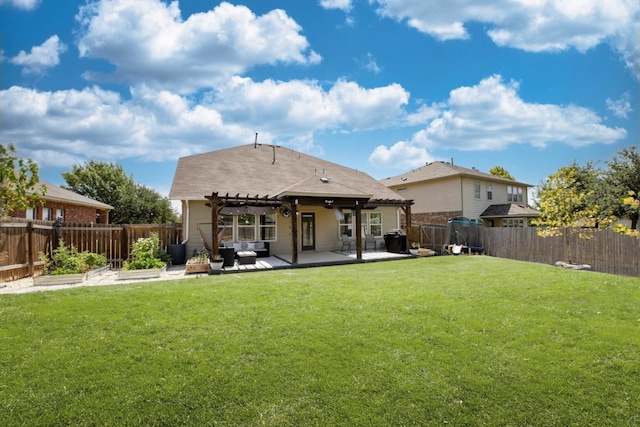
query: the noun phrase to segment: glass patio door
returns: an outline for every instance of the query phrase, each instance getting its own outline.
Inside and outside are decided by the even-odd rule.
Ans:
[[[302,250],[315,250],[315,213],[302,213]]]

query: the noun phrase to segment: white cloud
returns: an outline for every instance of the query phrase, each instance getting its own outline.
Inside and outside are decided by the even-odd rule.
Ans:
[[[60,55],[67,50],[67,46],[61,42],[57,35],[53,35],[41,45],[32,47],[30,54],[22,51],[16,56],[10,59],[11,63],[24,67],[23,74],[43,74],[46,70],[59,64],[60,60]]]
[[[52,92],[43,92],[14,86],[0,93],[0,107],[3,112],[3,138],[9,141],[19,141],[21,150],[27,151],[30,157],[42,164],[59,166],[75,163],[80,159],[112,160],[136,157],[146,160],[165,160],[214,148],[207,147],[208,141],[216,141],[219,147],[222,141],[237,141],[251,131],[236,125],[225,124],[217,112],[200,106],[192,105],[183,98],[163,91],[154,92],[144,87],[134,90],[130,101],[125,101],[116,93],[94,87],[81,90],[67,90]]]
[[[392,124],[402,114],[402,109],[408,99],[408,93],[398,85],[368,89],[351,82],[338,81],[326,91],[315,82],[296,81],[278,82],[269,80],[258,83],[246,78],[236,77],[229,83],[197,100],[165,90],[143,85],[130,88],[131,99],[125,100],[117,93],[94,87],[78,90],[44,92],[15,86],[0,92],[0,109],[3,113],[3,140],[18,141],[22,150],[28,151],[27,155],[42,164],[70,165],[88,158],[111,161],[129,158],[138,158],[144,161],[173,159],[186,155],[253,141],[254,132],[259,132],[261,143],[278,143],[305,151],[317,151],[312,142],[316,132],[348,131],[378,128]]]
[[[627,132],[621,128],[612,128],[604,125],[601,118],[591,110],[574,105],[562,106],[550,104],[528,103],[518,95],[519,84],[515,82],[504,83],[500,75],[494,75],[471,87],[462,87],[452,90],[446,103],[424,108],[423,116],[429,120],[425,123],[425,128],[415,133],[409,142],[398,142],[390,148],[378,147],[371,156],[371,160],[383,163],[385,159],[413,159],[412,166],[423,164],[423,158],[418,158],[417,154],[424,150],[431,152],[437,149],[449,150],[454,149],[466,151],[499,150],[514,144],[526,144],[538,147],[545,147],[551,144],[565,144],[575,147],[581,147],[600,143],[608,144],[623,140],[627,137]],[[394,165],[392,160],[384,164]]]
[[[394,144],[390,149],[383,145],[378,146],[372,153],[369,158],[369,162],[379,168],[392,168],[407,169],[417,167],[436,160],[427,152],[425,148],[419,147],[409,142],[401,141]]]
[[[607,99],[606,102],[607,109],[613,112],[617,117],[624,118],[628,118],[628,114],[632,111],[632,108],[629,99],[629,94],[625,93],[620,99],[616,100]]]
[[[39,4],[41,0],[0,0],[0,6],[5,4],[19,9],[28,10],[32,10],[36,8]]]
[[[441,40],[469,38],[464,24],[473,21],[489,24],[487,33],[497,45],[511,47],[533,52],[566,50],[571,47],[583,52],[603,42],[609,42],[623,58],[636,77],[640,80],[640,53],[638,39],[640,27],[640,2],[633,0],[497,0],[489,2],[479,2],[475,0],[434,0],[427,2],[423,0],[369,0],[378,5],[378,11],[380,15],[406,22],[409,26]]]
[[[375,58],[371,53],[367,53],[366,57],[367,58],[362,61],[361,60],[361,65],[364,69],[369,71],[375,74],[379,74],[381,71],[380,67],[379,67]]]
[[[350,130],[361,130],[385,127],[395,122],[402,113],[402,107],[408,102],[409,94],[399,85],[395,84],[371,89],[363,88],[356,83],[339,80],[328,91],[323,89],[316,81],[301,81],[279,82],[271,80],[255,82],[248,78],[235,77],[229,84],[218,89],[215,101],[216,107],[225,117],[250,123],[257,129],[267,129],[271,134],[290,135],[317,130],[335,130],[343,128]]]
[[[328,9],[338,9],[343,11],[348,12],[352,9],[352,0],[320,0],[320,4],[323,8]]]
[[[76,18],[82,27],[78,45],[81,57],[104,58],[116,67],[113,78],[134,83],[140,82],[185,93],[212,87],[219,82],[259,64],[285,63],[307,65],[318,63],[322,57],[309,49],[309,43],[300,33],[301,27],[282,10],[276,9],[258,17],[246,6],[237,6],[223,2],[208,12],[194,14],[183,20],[176,0],[168,5],[159,0],[138,0],[134,2],[125,0],[102,0],[83,7]],[[86,78],[96,80],[110,77],[88,72]]]

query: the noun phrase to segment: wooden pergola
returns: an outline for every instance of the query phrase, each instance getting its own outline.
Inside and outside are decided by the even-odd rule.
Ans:
[[[262,207],[281,208],[286,206],[290,210],[291,230],[291,236],[292,264],[298,264],[298,230],[297,217],[299,206],[319,206],[344,209],[350,209],[355,212],[356,226],[356,253],[357,259],[362,259],[362,237],[361,229],[362,225],[361,215],[362,211],[385,206],[396,206],[402,209],[407,220],[406,232],[408,241],[411,241],[411,206],[414,200],[390,199],[372,199],[368,197],[333,197],[329,195],[318,196],[300,195],[272,196],[248,195],[244,196],[227,194],[222,195],[214,191],[211,195],[205,197],[209,202],[211,208],[212,238],[213,255],[219,255],[219,246],[217,225],[220,213],[223,208],[238,208],[247,206],[256,207]]]

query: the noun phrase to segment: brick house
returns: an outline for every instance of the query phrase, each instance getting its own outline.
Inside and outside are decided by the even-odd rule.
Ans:
[[[109,224],[109,211],[113,209],[112,206],[78,194],[49,183],[40,182],[37,186],[39,189],[42,185],[46,186],[47,190],[41,202],[35,207],[26,211],[15,211],[11,213],[11,217],[50,221],[54,221],[59,218],[66,222],[98,223]]]

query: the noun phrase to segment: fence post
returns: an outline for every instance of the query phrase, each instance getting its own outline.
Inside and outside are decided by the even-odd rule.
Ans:
[[[28,256],[27,254],[28,263],[29,277],[33,277],[34,273],[34,259],[33,254],[35,243],[34,245],[33,226],[33,222],[29,221],[27,224],[27,240]]]
[[[121,250],[122,262],[126,261],[128,259],[129,255],[128,234],[128,228],[127,226],[123,224],[122,226],[121,237]]]

